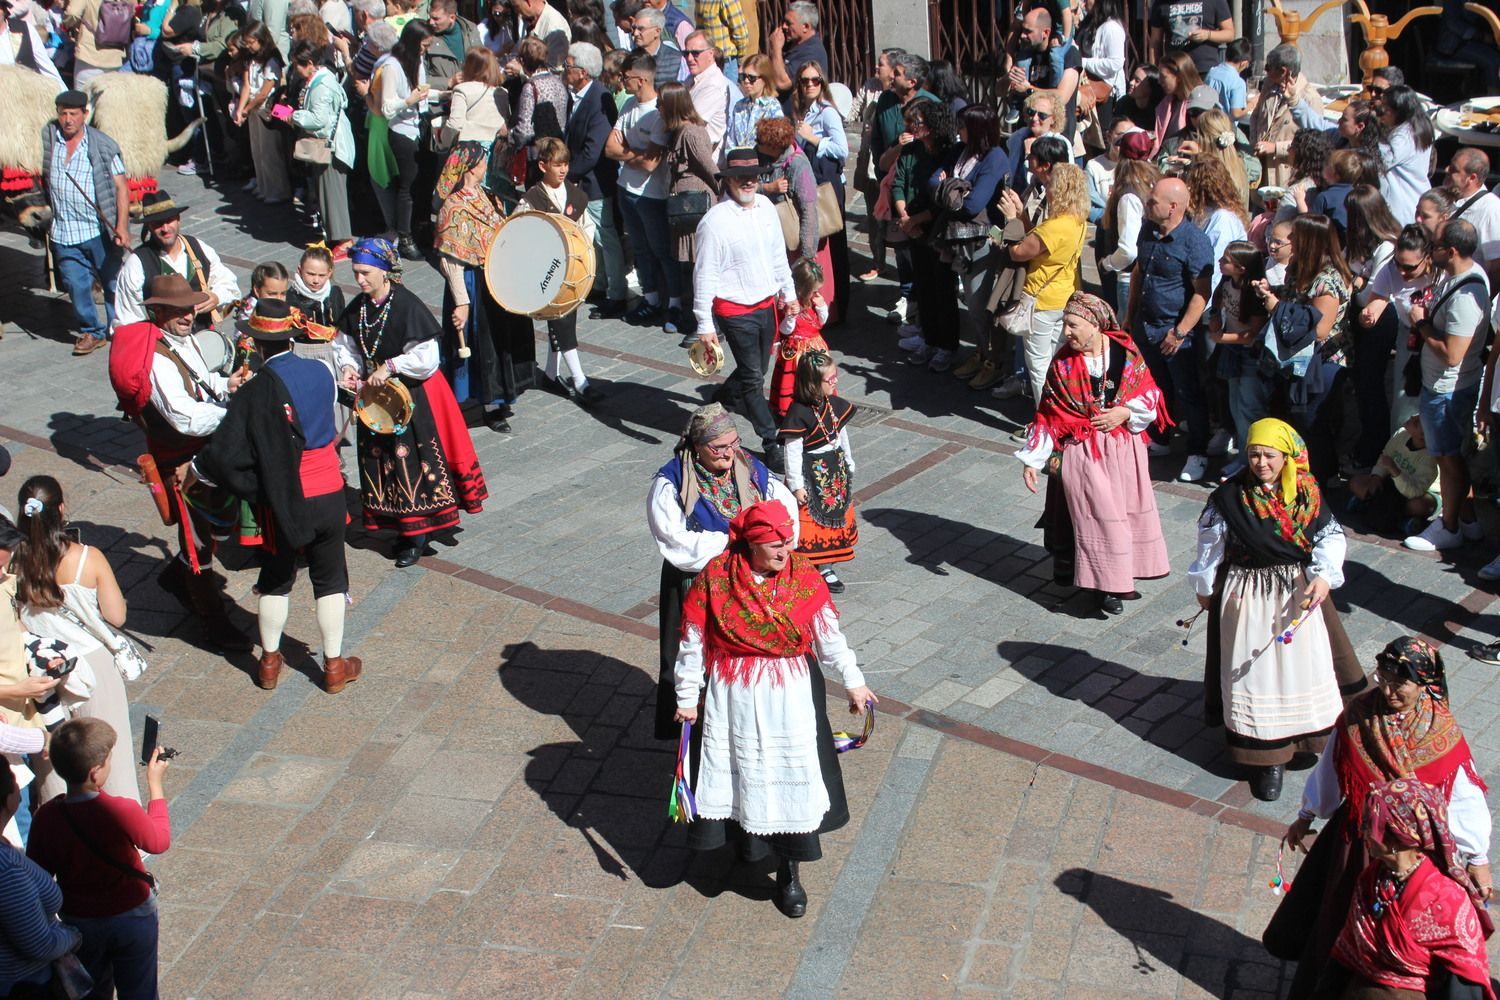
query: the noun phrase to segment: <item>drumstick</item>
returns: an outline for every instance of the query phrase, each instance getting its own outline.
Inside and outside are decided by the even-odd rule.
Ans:
[[[456,324],[456,331],[459,345],[458,350],[458,356],[462,359],[466,359],[470,357],[472,353],[466,342],[465,330],[466,322],[463,324]]]

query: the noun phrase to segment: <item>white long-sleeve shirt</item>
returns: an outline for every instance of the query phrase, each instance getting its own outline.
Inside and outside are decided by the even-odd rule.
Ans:
[[[195,383],[191,390],[184,387],[180,370],[170,358],[157,354],[152,359],[150,401],[163,418],[179,433],[195,437],[206,437],[217,429],[226,411],[223,403],[215,400]],[[163,340],[197,378],[222,399],[227,399],[229,392],[228,378],[211,371],[193,339],[164,332]]]
[[[1464,864],[1487,865],[1492,829],[1492,818],[1482,792],[1472,783],[1464,768],[1457,771],[1448,805],[1449,824]],[[1334,762],[1335,744],[1343,737],[1341,729],[1336,728],[1304,785],[1301,812],[1325,819],[1332,815],[1344,801]]]
[[[713,531],[701,531],[690,529],[675,486],[662,476],[655,476],[652,481],[647,500],[648,525],[664,560],[683,572],[696,574],[728,545],[727,533]],[[793,545],[797,543],[799,535],[798,506],[789,488],[772,476],[768,485],[769,498],[781,502],[793,522]]]
[[[1100,25],[1095,35],[1092,48],[1093,54],[1082,58],[1083,71],[1096,78],[1110,83],[1112,97],[1117,98],[1123,96],[1126,90],[1126,30],[1119,20],[1111,19]]]
[[[855,655],[838,625],[837,615],[831,604],[824,607],[813,620],[813,648],[821,669],[835,672],[846,689],[864,686],[865,679],[857,664]],[[705,683],[705,652],[702,634],[695,628],[687,628],[680,644],[674,670],[676,695],[680,709],[697,707],[700,693]],[[757,574],[757,583],[764,579]]]
[[[1153,389],[1122,403],[1131,412],[1125,426],[1130,434],[1140,434],[1156,420],[1161,401],[1160,389]],[[1052,433],[1041,427],[1037,433],[1037,440],[1016,453],[1015,457],[1025,465],[1038,470],[1042,469],[1056,445]],[[1091,376],[1098,378],[1107,372],[1108,355],[1086,356],[1086,364]],[[790,469],[790,454],[788,460]]]
[[[1098,263],[1101,269],[1121,273],[1127,272],[1133,267],[1137,258],[1140,232],[1145,209],[1140,198],[1132,193],[1126,192],[1121,194],[1115,206],[1115,219],[1118,241],[1116,250]]]
[[[390,131],[413,140],[420,140],[420,119],[423,101],[414,106],[406,103],[412,91],[402,66],[388,53],[376,64],[375,71],[379,73],[380,92],[379,96],[381,116],[387,120]],[[425,60],[418,66],[418,85],[427,84]]]
[[[713,156],[717,161],[727,126],[728,113],[732,104],[730,82],[717,65],[712,64],[703,73],[690,76],[687,83],[695,109],[704,122],[712,147]]]
[[[1222,516],[1214,505],[1209,503],[1199,521],[1197,555],[1187,573],[1197,595],[1206,597],[1212,595],[1217,571],[1225,556],[1227,537],[1227,526]],[[1342,527],[1336,519],[1330,517],[1329,521],[1314,537],[1308,576],[1325,580],[1331,589],[1336,589],[1344,583],[1342,568],[1348,546]]]
[[[390,359],[396,373],[420,381],[431,377],[440,367],[440,353],[438,339],[431,339],[407,342],[402,353]],[[334,342],[335,357],[340,368],[349,367],[364,376],[365,371],[364,357],[358,346],[349,335],[341,331],[336,336]]]
[[[35,67],[22,65],[23,69],[32,69],[44,78],[48,79],[59,93],[65,90],[66,86],[57,67],[53,62],[40,34],[29,18],[23,18],[24,26],[29,35]],[[0,17],[0,65],[20,65],[16,60],[22,44],[20,38],[12,32],[6,19]]]
[[[126,257],[121,269],[117,286],[115,305],[117,324],[143,322],[149,318],[142,301],[146,296],[147,279],[140,259],[133,253]],[[199,245],[204,253],[198,263],[207,273],[204,279],[204,290],[214,294],[221,306],[241,298],[237,280],[231,269],[224,265],[216,251],[200,239]],[[161,258],[172,271],[185,278],[189,277],[189,244],[184,236],[173,253],[161,253]]]
[[[715,205],[703,218],[696,229],[697,255],[694,270],[694,311],[700,332],[714,330],[712,307],[716,297],[740,305],[751,305],[780,293],[787,302],[796,298],[779,217],[775,208],[767,198],[758,194],[748,208],[730,199]]]

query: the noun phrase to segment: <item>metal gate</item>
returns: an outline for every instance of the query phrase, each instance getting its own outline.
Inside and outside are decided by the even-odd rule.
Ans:
[[[854,92],[872,74],[874,67],[873,19],[870,0],[818,0],[821,33],[832,65],[828,68],[834,80],[844,83]],[[770,51],[765,38],[779,25],[790,0],[756,0],[760,20],[761,52]],[[795,73],[795,67],[788,67],[788,73]]]

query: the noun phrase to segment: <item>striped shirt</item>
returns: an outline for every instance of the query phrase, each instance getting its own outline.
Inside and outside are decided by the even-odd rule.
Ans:
[[[48,186],[54,217],[51,233],[51,242],[64,246],[76,246],[101,237],[101,219],[96,207],[98,200],[88,154],[88,134],[86,128],[70,160],[66,141],[59,130],[55,138]],[[110,176],[122,176],[126,173],[121,157],[116,154],[110,165]]]

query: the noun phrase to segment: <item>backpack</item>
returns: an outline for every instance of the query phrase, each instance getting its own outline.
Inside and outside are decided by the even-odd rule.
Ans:
[[[99,8],[93,33],[95,47],[99,49],[125,49],[134,37],[133,26],[135,11],[134,4],[126,0],[103,0]]]
[[[116,393],[119,407],[129,418],[136,419],[149,403],[151,390],[151,369],[162,330],[154,323],[147,321],[116,326],[109,350],[108,367],[110,384]]]

